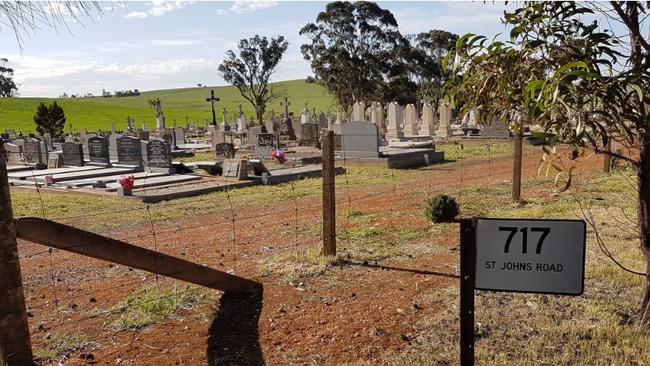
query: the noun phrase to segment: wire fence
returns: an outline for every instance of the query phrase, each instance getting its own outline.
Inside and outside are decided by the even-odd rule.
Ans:
[[[40,212],[40,218],[99,233],[112,238],[240,276],[266,281],[262,264],[272,261],[289,266],[282,258],[318,251],[322,243],[323,179],[307,179],[275,185],[239,189],[231,188],[205,195],[155,203],[84,196],[68,203],[74,193],[58,194],[44,193],[41,180],[32,177],[34,193],[27,202],[13,202],[16,217],[23,211]],[[441,150],[453,153],[453,160],[420,168],[401,170],[358,166],[360,159],[342,154],[335,164],[344,168],[344,173],[337,176],[335,183],[338,249],[355,261],[354,235],[366,225],[359,217],[374,217],[372,227],[378,230],[397,224],[417,230],[426,225],[422,213],[423,202],[432,194],[442,193],[454,196],[464,205],[491,195],[495,199],[508,200],[497,193],[509,188],[512,180],[512,148],[510,143],[474,143],[465,145],[445,145]],[[45,342],[45,336],[54,332],[68,333],[85,329],[98,333],[105,331],[120,314],[111,310],[138,289],[152,287],[161,291],[160,298],[177,296],[170,289],[178,287],[194,289],[198,286],[72,253],[19,240],[19,251],[31,336],[37,346]],[[539,167],[544,153],[536,148],[524,148],[522,174],[523,180],[540,179]],[[584,177],[593,175],[593,169],[577,169],[573,175],[573,185],[578,187]],[[232,180],[222,177],[202,178],[228,187]],[[157,188],[144,186],[138,193],[144,197]],[[95,204],[94,199],[111,201],[106,205]],[[526,197],[526,185],[522,195]]]

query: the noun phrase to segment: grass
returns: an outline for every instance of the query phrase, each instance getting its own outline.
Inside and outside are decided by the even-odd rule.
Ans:
[[[34,358],[38,361],[51,361],[56,360],[62,362],[71,355],[81,350],[101,347],[100,345],[90,340],[88,336],[82,333],[61,334],[55,333],[50,333],[44,337],[44,346],[40,348],[36,347],[34,349]]]
[[[239,93],[235,87],[219,87],[191,88],[162,90],[143,92],[140,96],[120,98],[92,98],[70,99],[44,98],[0,98],[0,131],[10,128],[26,133],[35,131],[35,125],[32,118],[39,103],[43,102],[48,103],[55,101],[62,106],[66,114],[67,120],[65,131],[72,130],[77,132],[84,128],[93,131],[97,130],[110,131],[113,121],[117,122],[118,130],[125,130],[127,125],[127,116],[134,118],[139,129],[144,121],[151,130],[155,125],[155,111],[149,106],[147,100],[160,98],[167,125],[171,126],[175,119],[179,126],[183,126],[187,123],[195,123],[202,127],[206,119],[211,120],[211,105],[205,101],[212,89],[221,100],[217,103],[218,111],[225,107],[228,112],[228,117],[231,121],[241,105],[247,119],[253,119],[254,109]],[[333,100],[322,86],[307,83],[303,80],[291,80],[272,84],[277,88],[285,92],[291,103],[289,110],[297,116],[304,106],[308,100],[310,112],[314,107],[318,111],[334,111]],[[275,110],[276,115],[284,112],[279,100],[267,106],[268,111]],[[217,118],[221,123],[221,115],[219,111]]]
[[[205,304],[212,300],[204,291],[197,289],[185,289],[181,290],[176,288],[167,291],[163,291],[154,286],[140,289],[131,294],[125,301],[118,304],[105,311],[96,311],[93,315],[112,315],[119,314],[118,318],[112,322],[110,327],[116,331],[125,330],[138,330],[153,324],[178,317],[180,311],[194,308],[200,305]]]

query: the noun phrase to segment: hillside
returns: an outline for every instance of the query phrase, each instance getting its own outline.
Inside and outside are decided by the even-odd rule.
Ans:
[[[118,129],[126,129],[128,115],[135,118],[137,128],[142,126],[142,122],[146,122],[149,128],[154,128],[155,111],[147,104],[148,99],[160,98],[168,126],[171,126],[175,118],[179,125],[185,125],[186,117],[189,122],[203,124],[205,119],[212,120],[210,103],[205,102],[212,88],[221,100],[217,105],[217,119],[221,122],[221,108],[226,108],[230,120],[241,104],[246,115],[251,118],[255,115],[251,105],[243,98],[235,87],[197,87],[192,88],[160,90],[143,92],[139,97],[105,98],[100,97],[76,99],[42,98],[12,98],[0,99],[0,131],[10,128],[26,133],[35,131],[33,115],[39,103],[56,101],[64,108],[67,118],[66,130],[78,131],[83,128],[90,130],[110,130],[112,121],[117,121]],[[296,114],[304,108],[304,103],[308,100],[310,110],[315,107],[317,111],[333,110],[333,100],[322,86],[307,83],[303,80],[293,80],[272,84],[285,92],[291,103],[290,110]],[[268,106],[267,110],[275,110],[276,114],[282,113],[283,109],[279,100]]]

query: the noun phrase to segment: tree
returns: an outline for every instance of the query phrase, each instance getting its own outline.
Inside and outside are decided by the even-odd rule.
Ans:
[[[65,113],[55,100],[50,106],[40,103],[34,116],[33,119],[37,126],[36,131],[41,135],[48,133],[53,137],[58,137],[63,134],[66,121]]]
[[[380,7],[376,3],[361,1],[352,3],[338,1],[327,4],[325,11],[318,14],[315,23],[309,23],[302,28],[299,33],[310,38],[311,43],[301,45],[301,51],[305,59],[311,62],[311,67],[316,77],[315,81],[324,86],[335,98],[340,107],[348,112],[356,101],[373,100],[384,101],[384,91],[389,90],[384,85],[392,80],[399,84],[404,84],[404,80],[398,80],[400,68],[399,61],[400,45],[404,45],[404,40],[398,30],[397,21],[391,12]]]
[[[649,12],[648,4],[633,2],[612,2],[607,6],[574,2],[529,2],[512,12],[505,12],[504,22],[512,27],[511,38],[518,47],[542,62],[537,77],[527,81],[526,86],[515,93],[527,106],[527,118],[536,120],[546,132],[552,146],[562,143],[569,143],[575,148],[585,148],[627,161],[637,172],[638,227],[641,250],[646,261],[646,272],[626,268],[609,253],[604,251],[621,269],[646,277],[646,286],[641,303],[640,323],[650,326],[650,128],[649,94],[650,86],[650,44],[640,31],[649,25],[644,23]],[[586,24],[581,20],[590,16],[596,10],[625,26],[627,34],[614,34],[609,31],[600,31],[596,20]],[[610,141],[615,141],[638,152],[628,156],[607,150]],[[489,96],[493,89],[500,89],[500,85],[492,83],[474,91],[482,97]],[[595,221],[586,214],[585,220],[596,230]],[[602,239],[597,238],[602,247]],[[571,183],[569,178],[566,187]]]
[[[417,94],[419,100],[429,99],[437,111],[439,102],[442,95],[442,88],[450,76],[448,70],[444,69],[442,65],[445,57],[455,46],[459,38],[459,35],[443,30],[437,30],[435,29],[412,36],[414,44],[413,53],[411,60],[411,74],[415,80],[418,89]]]
[[[289,44],[282,35],[269,40],[256,34],[253,38],[239,40],[237,54],[232,50],[228,50],[225,58],[218,68],[224,80],[237,88],[243,97],[250,102],[254,109],[257,117],[258,123],[262,125],[267,103],[280,96],[280,92],[268,84],[270,77],[274,72]]]
[[[8,63],[8,59],[4,58],[0,58],[0,98],[9,97],[13,97],[17,90],[17,86],[13,80],[13,76],[14,70],[6,65]]]

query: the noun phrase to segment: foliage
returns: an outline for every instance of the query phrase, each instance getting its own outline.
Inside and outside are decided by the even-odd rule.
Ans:
[[[265,37],[255,36],[249,39],[243,39],[239,41],[237,54],[232,50],[226,51],[226,59],[219,65],[218,69],[225,81],[236,87],[244,98],[251,103],[256,113],[258,122],[262,124],[266,104],[280,96],[279,91],[269,84],[269,78],[273,73],[287,48],[289,44],[282,35],[269,40]]]
[[[63,135],[66,119],[65,113],[56,101],[49,105],[45,105],[44,103],[40,103],[34,116],[33,119],[37,126],[36,131],[41,135],[48,133],[53,137],[57,137]]]
[[[431,197],[426,201],[425,210],[425,215],[428,221],[435,223],[452,222],[459,213],[460,211],[458,204],[454,198],[443,194],[438,194]]]
[[[15,92],[17,91],[17,87],[13,79],[14,70],[6,65],[9,61],[5,58],[0,58],[0,98],[11,97],[15,96]]]
[[[391,12],[380,7],[375,3],[362,1],[353,3],[337,1],[326,4],[326,10],[319,13],[314,23],[309,23],[300,30],[300,34],[308,37],[312,41],[300,47],[305,59],[311,62],[311,67],[317,82],[325,87],[334,97],[342,110],[349,111],[354,102],[368,100],[384,101],[382,90],[387,90],[385,83],[390,80],[403,84],[403,80],[397,80],[402,74],[404,66],[399,63],[400,50],[407,44],[399,32],[397,22]]]

